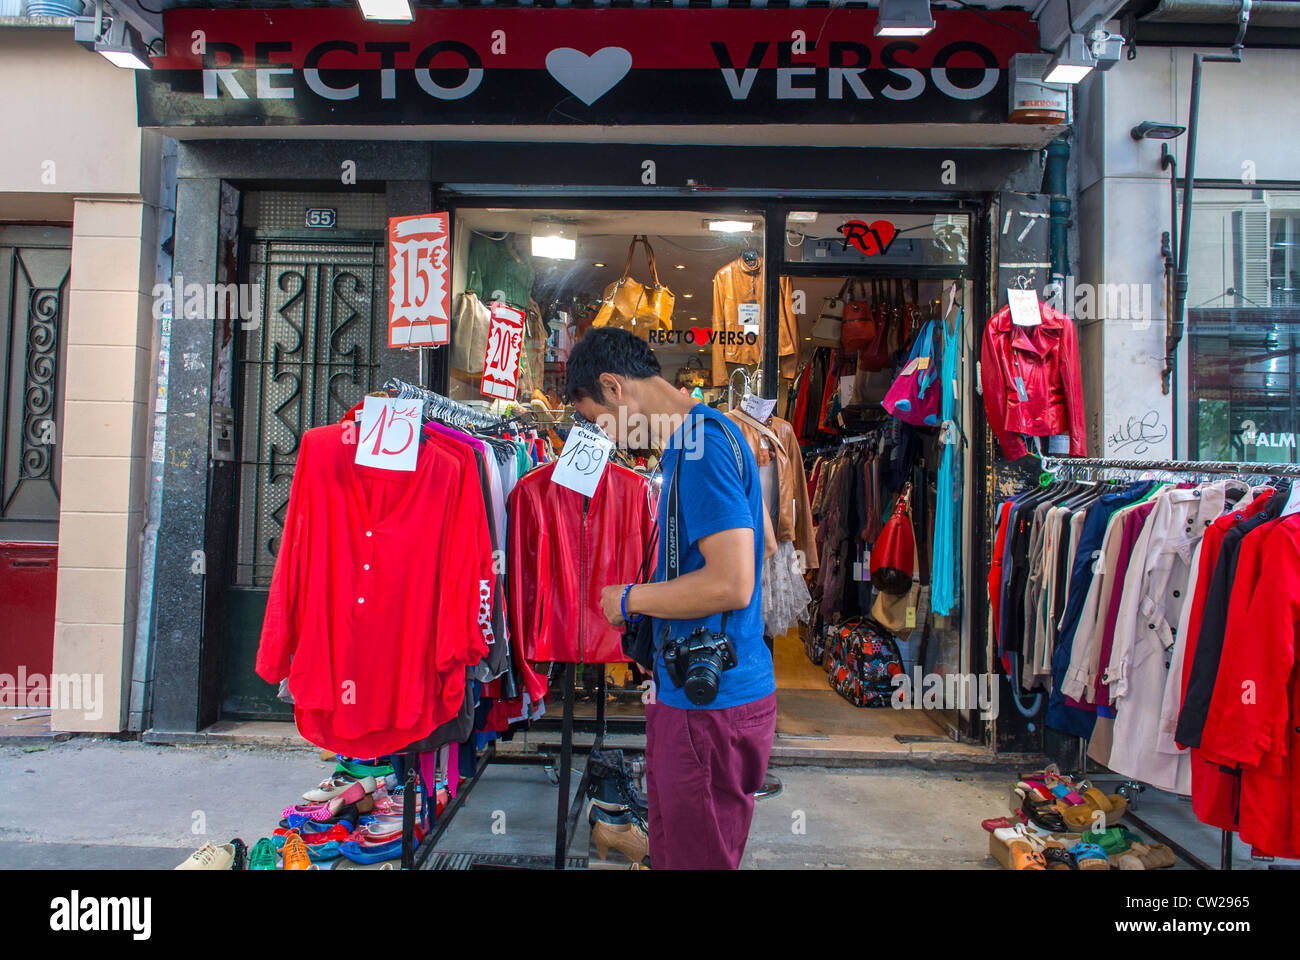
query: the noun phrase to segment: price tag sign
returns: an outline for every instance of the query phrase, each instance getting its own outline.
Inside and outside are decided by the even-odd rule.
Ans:
[[[761,422],[766,422],[771,416],[777,402],[776,398],[768,400],[753,394],[744,394],[741,400],[741,409],[748,415]]]
[[[389,347],[439,346],[449,344],[450,291],[449,274],[451,265],[447,213],[432,213],[389,219],[388,243],[389,285],[388,342]]]
[[[491,323],[489,329],[481,389],[481,393],[492,398],[514,401],[517,391],[517,382],[524,331],[525,312],[495,301],[491,306]]]
[[[354,460],[356,464],[397,471],[413,471],[416,466],[419,444],[418,438],[421,427],[421,403],[417,400],[400,400],[366,396],[358,423],[358,442]]]
[[[758,335],[760,322],[759,315],[759,304],[752,302],[738,304],[738,320],[742,327],[744,333]]]
[[[552,481],[589,497],[593,495],[607,465],[613,444],[607,437],[586,427],[575,425],[564,443],[562,455],[557,462],[552,474]]]
[[[1042,324],[1038,300],[1034,291],[1009,288],[1007,292],[1013,325],[1022,326],[1036,326]]]

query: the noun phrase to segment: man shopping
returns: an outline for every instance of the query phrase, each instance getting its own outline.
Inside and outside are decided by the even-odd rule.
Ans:
[[[763,784],[775,729],[775,685],[771,653],[764,641],[760,576],[764,547],[761,491],[755,459],[739,429],[724,416],[680,392],[660,375],[660,365],[649,345],[624,329],[591,329],[574,348],[567,366],[567,393],[579,414],[605,427],[621,446],[639,432],[662,450],[663,488],[659,498],[659,548],[656,575],[649,584],[607,584],[601,596],[605,615],[614,626],[651,616],[656,648],[652,670],[656,693],[647,707],[647,775],[651,865],[657,869],[736,869],[742,858],[753,813],[754,795]]]

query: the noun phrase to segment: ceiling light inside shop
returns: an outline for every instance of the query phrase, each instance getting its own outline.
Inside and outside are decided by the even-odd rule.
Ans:
[[[933,30],[935,25],[930,8],[929,0],[881,0],[877,22],[874,32],[876,36],[924,36]]]
[[[540,221],[532,224],[531,252],[533,256],[552,259],[573,260],[576,256],[576,240],[571,227],[559,224]]]
[[[1089,74],[1096,64],[1084,38],[1081,34],[1070,34],[1066,43],[1050,61],[1047,70],[1042,79],[1045,83],[1068,84],[1076,84]]]
[[[367,20],[400,21],[410,21],[414,19],[409,0],[358,0],[358,4],[363,16]]]
[[[597,268],[603,268],[607,265],[602,262],[594,262],[593,266]]]
[[[683,294],[683,297],[687,299],[693,298],[693,293],[688,292]]]
[[[686,264],[676,264],[674,268],[680,270],[685,269]]]
[[[790,211],[787,216],[787,222],[810,223],[815,222],[818,217],[818,211]]]
[[[725,233],[748,233],[754,230],[754,221],[726,220],[705,220],[706,227],[711,231]]]

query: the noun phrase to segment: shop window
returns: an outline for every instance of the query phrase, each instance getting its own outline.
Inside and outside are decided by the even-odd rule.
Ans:
[[[962,214],[896,214],[890,213],[794,211],[787,215],[785,257],[786,262],[834,266],[942,266],[967,264],[969,255],[969,217]]]
[[[712,405],[725,402],[729,376],[740,389],[743,369],[752,381],[762,364],[762,325],[765,276],[763,216],[745,210],[716,213],[689,211],[460,208],[456,211],[453,245],[454,319],[450,355],[452,399],[505,410],[510,399],[485,393],[484,375],[490,307],[496,301],[525,312],[524,333],[514,401],[548,417],[563,418],[568,351],[590,328],[607,325],[624,327],[650,341],[667,378]]]
[[[1189,287],[1187,316],[1189,449],[1198,459],[1298,463],[1297,437],[1300,433],[1300,386],[1295,356],[1300,348],[1300,193],[1250,189],[1196,190],[1188,252]]]

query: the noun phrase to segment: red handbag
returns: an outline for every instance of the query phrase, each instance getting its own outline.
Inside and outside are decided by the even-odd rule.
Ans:
[[[905,594],[912,588],[915,563],[915,543],[910,511],[911,482],[905,485],[896,502],[892,513],[872,549],[870,561],[871,582],[877,590],[893,595]]]
[[[841,344],[845,353],[854,354],[868,346],[877,335],[877,324],[873,315],[872,304],[866,297],[865,289],[859,286],[857,299],[847,299],[844,306],[844,314],[841,332]]]

